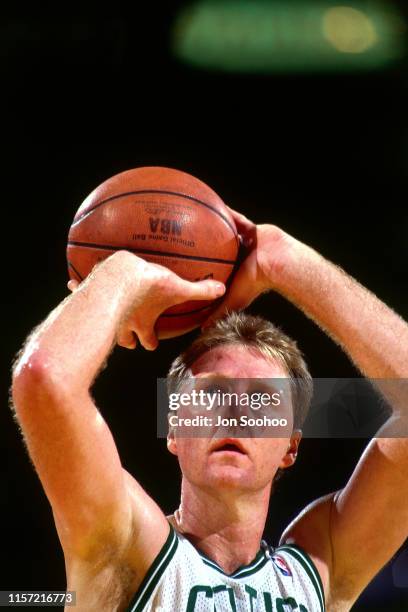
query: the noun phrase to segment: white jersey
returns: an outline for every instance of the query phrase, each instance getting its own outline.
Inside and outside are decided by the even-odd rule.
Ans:
[[[160,552],[153,563],[127,609],[128,612],[310,612],[325,612],[325,606],[323,589],[320,577],[313,563],[307,554],[297,546],[285,545],[273,549],[262,541],[260,550],[251,563],[238,569],[231,575],[226,574],[217,564],[195,548],[188,539],[178,532],[170,524],[170,533]]]

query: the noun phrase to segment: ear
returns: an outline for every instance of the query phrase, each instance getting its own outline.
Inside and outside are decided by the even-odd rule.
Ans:
[[[283,469],[289,467],[295,463],[297,457],[298,449],[302,436],[302,430],[294,430],[290,439],[290,441],[285,454],[282,458],[281,462],[279,467]]]
[[[167,438],[167,447],[170,453],[171,453],[177,456],[177,444],[176,439],[174,433],[174,428],[169,425],[169,428]]]

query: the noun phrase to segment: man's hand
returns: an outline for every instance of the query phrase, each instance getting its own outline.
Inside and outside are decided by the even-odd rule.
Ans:
[[[120,251],[111,256],[111,259],[116,258],[118,264],[115,268],[115,274],[120,275],[125,274],[133,280],[128,286],[129,300],[119,322],[116,336],[118,345],[126,348],[135,349],[138,340],[146,350],[155,350],[158,345],[158,340],[154,329],[157,319],[164,311],[173,306],[191,300],[213,300],[223,295],[225,288],[223,283],[209,279],[196,282],[191,282],[184,280],[166,267],[148,262],[127,251]],[[81,287],[77,281],[72,280],[68,282],[68,287],[71,291],[75,291]]]
[[[244,258],[235,275],[225,298],[220,305],[205,322],[203,327],[208,326],[214,320],[223,315],[226,311],[241,310],[245,308],[261,294],[271,289],[278,288],[279,282],[286,266],[290,261],[295,248],[305,246],[276,226],[268,224],[256,225],[243,215],[229,208],[230,212],[234,219],[245,253]]]

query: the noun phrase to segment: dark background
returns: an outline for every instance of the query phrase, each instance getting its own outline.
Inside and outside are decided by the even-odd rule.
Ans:
[[[210,184],[226,202],[258,222],[273,222],[340,265],[406,318],[408,314],[406,283],[408,214],[405,197],[408,184],[407,60],[372,73],[262,76],[206,72],[182,65],[169,53],[169,31],[180,2],[145,4],[119,2],[109,5],[41,4],[3,17],[0,29],[0,62],[3,110],[2,117],[3,169],[2,187],[3,273],[3,407],[1,419],[1,558],[0,589],[64,589],[65,583],[64,562],[47,500],[27,456],[7,404],[11,360],[27,335],[67,293],[65,247],[68,229],[78,205],[96,185],[117,172],[137,166],[160,165],[183,169]],[[162,343],[156,352],[115,350],[94,389],[99,408],[112,428],[124,465],[168,513],[177,508],[179,492],[178,465],[155,434],[155,377],[164,376],[171,361],[195,334]],[[307,502],[345,484],[365,444],[365,440],[304,440],[297,464],[281,480],[273,497],[265,537],[275,545],[282,530]],[[311,322],[276,293],[261,297],[249,310],[269,317],[299,342],[315,377],[355,376],[355,370],[343,353]],[[408,588],[395,588],[391,562],[367,589],[352,610],[408,610]]]

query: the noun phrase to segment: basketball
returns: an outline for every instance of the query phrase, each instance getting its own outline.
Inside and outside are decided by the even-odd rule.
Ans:
[[[140,167],[123,172],[108,179],[91,192],[79,207],[69,231],[67,250],[68,273],[71,279],[82,281],[91,271],[96,264],[118,250],[128,250],[150,262],[165,266],[186,280],[195,281],[211,278],[227,284],[237,260],[240,244],[233,218],[219,196],[207,185],[193,176],[175,169],[160,167]],[[159,338],[168,338],[185,333],[197,327],[207,318],[219,301],[190,301],[173,307],[164,312],[157,321],[156,330]]]

